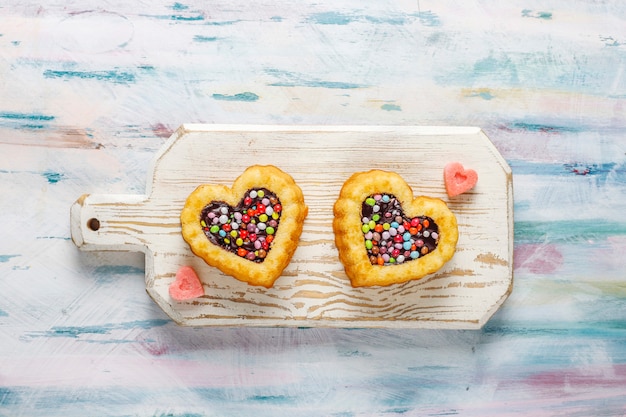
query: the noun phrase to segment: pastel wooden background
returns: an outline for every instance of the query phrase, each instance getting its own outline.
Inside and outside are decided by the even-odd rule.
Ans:
[[[0,306],[0,416],[60,415],[163,416],[453,416],[617,416],[626,415],[626,5],[621,2],[378,1],[254,2],[227,0],[212,2],[42,2],[37,5],[11,0],[0,3]],[[512,167],[515,193],[515,286],[509,300],[481,330],[418,330],[283,328],[182,328],[170,320],[145,292],[142,254],[82,253],[70,240],[69,207],[82,193],[143,194],[151,159],[181,123],[334,125],[339,124],[480,126]]]

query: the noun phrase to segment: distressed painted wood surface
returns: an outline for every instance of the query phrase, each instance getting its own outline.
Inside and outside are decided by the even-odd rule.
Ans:
[[[141,251],[146,254],[146,285],[148,293],[166,313],[178,323],[190,326],[215,325],[362,327],[480,328],[502,304],[513,286],[513,195],[510,169],[489,140],[479,128],[387,127],[381,126],[325,127],[183,125],[158,153],[148,178],[147,192],[144,196],[84,195],[73,205],[71,223],[73,242],[83,250]],[[417,194],[444,199],[457,218],[460,234],[455,256],[437,272],[418,281],[378,288],[352,288],[339,260],[332,230],[333,207],[343,183],[351,174],[372,169],[390,169],[402,176]],[[282,276],[271,289],[252,287],[224,275],[193,254],[181,235],[180,212],[189,194],[201,184],[219,184],[229,186],[252,163],[273,165],[290,174],[302,189],[309,210],[298,249]],[[453,198],[446,196],[442,168],[452,160],[478,170],[481,181],[472,191]],[[198,273],[205,288],[205,296],[184,302],[172,301],[168,291],[178,269],[183,265],[192,266]],[[234,155],[226,161],[221,154]],[[91,226],[94,218],[99,227]]]
[[[626,414],[626,172],[626,5],[620,2],[376,1],[257,2],[229,1],[80,2],[43,1],[36,4],[11,0],[0,3],[0,288],[0,416],[321,416],[590,416],[620,416]],[[83,252],[71,242],[69,208],[81,194],[144,195],[151,161],[181,123],[279,125],[480,126],[512,169],[514,188],[514,291],[481,330],[206,327],[178,327],[146,293],[144,254],[128,252]]]

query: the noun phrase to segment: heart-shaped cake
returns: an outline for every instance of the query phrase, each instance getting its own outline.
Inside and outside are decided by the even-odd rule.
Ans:
[[[253,285],[271,287],[287,265],[296,250],[308,209],[304,202],[303,193],[291,176],[274,166],[262,166],[256,165],[248,168],[234,182],[232,189],[222,185],[203,184],[196,188],[189,196],[181,213],[182,235],[194,253],[226,274]]]
[[[458,230],[456,218],[443,200],[424,196],[414,198],[413,191],[400,175],[389,171],[374,170],[367,172],[354,173],[344,184],[334,207],[333,226],[339,257],[353,286],[384,286],[421,278],[438,270],[454,255],[458,238]]]

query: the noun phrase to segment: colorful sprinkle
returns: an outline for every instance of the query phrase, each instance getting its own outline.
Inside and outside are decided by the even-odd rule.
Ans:
[[[200,224],[209,241],[245,259],[259,263],[264,261],[271,249],[271,244],[278,230],[282,208],[279,199],[270,191],[266,189],[253,189],[248,191],[237,206],[233,208],[224,202],[216,201],[205,206],[201,213]]]
[[[432,218],[421,216],[410,218],[405,217],[399,201],[391,194],[376,194],[366,198],[362,205],[362,229],[367,255],[372,265],[383,265],[401,264],[424,256],[433,251],[437,247],[439,236],[438,227]]]

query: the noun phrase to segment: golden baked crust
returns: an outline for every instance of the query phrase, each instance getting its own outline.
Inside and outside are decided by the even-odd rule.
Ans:
[[[458,238],[458,229],[456,219],[443,200],[422,196],[414,198],[412,190],[399,174],[387,171],[373,170],[368,172],[355,173],[344,183],[334,207],[334,215],[333,226],[339,257],[351,282],[353,287],[368,286],[384,286],[419,279],[438,270],[454,255]],[[400,203],[406,217],[426,216],[432,219],[438,227],[438,242],[436,248],[423,257],[392,265],[373,265],[365,247],[364,233],[362,229],[362,208],[364,202],[368,197],[382,193],[393,194]]]
[[[291,176],[274,166],[269,165],[265,166],[254,165],[246,169],[234,182],[232,188],[221,185],[204,184],[196,188],[188,197],[180,215],[183,238],[189,245],[193,253],[205,260],[210,265],[219,269],[224,273],[252,285],[271,287],[287,265],[296,250],[303,226],[304,220],[308,213],[308,208],[305,204],[303,193]],[[211,202],[223,202],[234,208],[242,201],[244,195],[252,189],[267,189],[276,195],[282,207],[280,218],[271,246],[262,262],[254,262],[213,243],[209,240],[201,223],[201,213]]]

